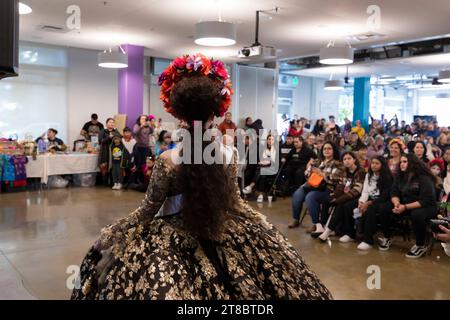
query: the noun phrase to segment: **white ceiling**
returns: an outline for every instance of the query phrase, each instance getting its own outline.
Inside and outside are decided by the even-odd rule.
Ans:
[[[412,40],[432,36],[445,35],[450,33],[450,0],[265,0],[109,0],[105,1],[95,0],[20,0],[31,5],[33,9],[33,14],[21,16],[21,25],[20,36],[21,40],[68,46],[103,50],[107,47],[127,43],[145,46],[147,55],[171,58],[186,53],[200,52],[229,61],[238,60],[233,57],[241,47],[252,44],[254,39],[254,22],[256,10],[269,10],[279,6],[279,14],[267,15],[261,19],[260,34],[260,42],[281,49],[279,56],[285,58],[313,55],[332,38],[341,39],[346,35],[367,32],[367,7],[372,4],[380,5],[382,14],[381,29],[376,32],[388,35],[377,42],[353,44],[357,48],[377,44],[405,40]],[[195,45],[192,38],[195,23],[202,20],[213,20],[218,18],[220,10],[223,19],[238,24],[238,45],[224,49],[205,48]],[[80,31],[72,31],[65,33],[52,33],[39,30],[39,26],[46,25],[65,26],[67,5],[78,4],[82,11],[82,26]]]

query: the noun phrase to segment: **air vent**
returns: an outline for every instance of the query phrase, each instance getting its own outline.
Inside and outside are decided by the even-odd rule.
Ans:
[[[42,31],[48,32],[61,33],[67,33],[69,30],[63,27],[48,25],[44,25],[39,28]]]

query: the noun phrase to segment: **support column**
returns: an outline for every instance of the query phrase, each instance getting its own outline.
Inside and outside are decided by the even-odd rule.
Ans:
[[[132,127],[136,120],[143,112],[144,82],[144,47],[131,45],[122,45],[122,47],[128,56],[128,68],[120,69],[118,74],[119,80],[119,114],[127,114],[127,126]]]
[[[370,92],[371,88],[370,81],[370,77],[362,77],[360,78],[355,78],[354,89],[354,103],[353,118],[354,124],[356,120],[361,120],[362,124],[366,131],[368,130],[368,123],[370,111]]]

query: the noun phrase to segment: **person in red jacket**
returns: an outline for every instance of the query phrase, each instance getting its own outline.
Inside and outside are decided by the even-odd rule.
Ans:
[[[223,122],[219,124],[218,128],[221,132],[223,135],[227,133],[227,130],[231,130],[234,132],[235,132],[237,128],[236,124],[232,121],[232,116],[231,112],[227,112],[225,115],[225,118]]]
[[[300,137],[302,136],[304,131],[303,128],[303,123],[299,120],[295,120],[291,122],[291,126],[288,134],[292,136],[293,137]]]

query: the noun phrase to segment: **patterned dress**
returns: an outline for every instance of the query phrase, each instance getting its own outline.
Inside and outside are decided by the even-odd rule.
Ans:
[[[182,213],[160,216],[161,208],[166,200],[175,198],[182,193],[176,168],[160,157],[156,163],[145,198],[140,207],[125,218],[103,229],[100,239],[101,246],[92,246],[81,265],[79,286],[74,289],[71,299],[143,299],[196,300],[211,299],[215,300],[232,299],[331,299],[330,293],[287,240],[274,226],[267,222],[265,216],[256,211],[238,196],[239,190],[236,184],[236,198],[234,212],[228,213],[234,217],[228,220],[222,231],[215,239],[208,241],[200,241],[193,237],[183,226]],[[237,172],[236,160],[226,168],[234,179]],[[97,248],[108,248],[101,251]]]

